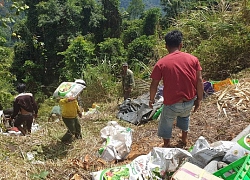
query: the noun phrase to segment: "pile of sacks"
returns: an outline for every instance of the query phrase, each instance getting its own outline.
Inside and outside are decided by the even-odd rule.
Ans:
[[[250,131],[247,135],[245,132],[241,137],[234,141],[220,141],[210,144],[207,141],[203,136],[199,137],[193,147],[188,151],[178,148],[166,148],[154,147],[149,154],[139,156],[130,163],[125,165],[110,168],[91,173],[93,180],[102,179],[126,179],[130,180],[151,179],[163,180],[171,177],[172,180],[201,179],[217,180],[222,179],[227,179],[228,175],[232,179],[238,179],[238,172],[228,171],[226,176],[220,172],[225,169],[224,168],[233,166],[231,164],[243,159],[247,161],[244,165],[240,163],[239,171],[243,168],[241,175],[250,178]],[[101,135],[105,142],[103,147],[99,149],[100,157],[107,161],[122,160],[126,158],[129,153],[132,142],[132,134],[133,130],[118,125],[115,121],[110,121],[107,126],[101,130]],[[211,169],[211,162],[213,166]],[[250,124],[248,128],[250,129]]]

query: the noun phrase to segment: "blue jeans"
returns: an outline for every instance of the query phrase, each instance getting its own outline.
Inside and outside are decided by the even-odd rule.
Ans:
[[[162,110],[158,127],[158,136],[163,138],[164,139],[170,139],[172,135],[172,128],[174,120],[177,118],[177,122],[176,126],[185,132],[189,130],[189,125],[190,115],[192,108],[194,104],[195,98],[191,100],[186,102],[181,103],[177,103],[170,105],[164,105]]]

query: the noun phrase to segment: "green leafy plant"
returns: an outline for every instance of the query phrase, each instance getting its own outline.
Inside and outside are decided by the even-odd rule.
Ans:
[[[94,63],[92,57],[93,59],[94,45],[90,42],[86,40],[85,40],[83,36],[78,36],[73,40],[65,52],[57,53],[64,56],[64,60],[65,66],[62,70],[60,74],[61,74],[61,76],[66,78],[66,80],[74,80],[74,78],[82,78],[83,76],[83,69],[85,69],[87,64],[91,64]]]
[[[142,62],[146,64],[149,64],[150,60],[155,57],[154,47],[156,43],[154,36],[148,36],[144,35],[137,38],[131,42],[128,46],[128,56],[127,58],[129,63],[132,63],[135,59]]]
[[[35,174],[31,176],[31,179],[36,180],[45,180],[46,178],[49,174],[49,172],[47,171],[44,171],[40,172],[40,174]]]
[[[15,75],[14,77],[10,72],[10,69],[11,65],[13,52],[11,48],[3,47],[0,46],[0,79],[1,77],[0,86],[0,104],[2,107],[3,108],[9,108],[12,106],[12,102],[14,98],[14,95],[13,95],[15,91],[12,83],[15,79]]]

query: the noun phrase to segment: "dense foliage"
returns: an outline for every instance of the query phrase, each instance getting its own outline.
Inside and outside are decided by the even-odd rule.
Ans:
[[[1,79],[0,84],[0,107],[3,108],[9,108],[12,103],[14,90],[12,83],[15,79],[11,73],[10,72],[10,68],[12,60],[11,57],[12,59],[13,54],[12,49],[5,47],[0,47],[0,75]]]
[[[146,9],[149,9],[153,7],[160,7],[160,0],[142,0],[143,4],[144,4]],[[135,1],[133,0],[120,0],[120,7],[126,9],[127,9],[132,1]]]
[[[146,7],[146,1],[136,0],[131,1],[113,0],[103,0],[99,1],[91,0],[50,0],[46,1],[32,0],[25,0],[23,4],[19,1],[5,3],[0,7],[6,18],[1,18],[0,39],[0,48],[5,49],[0,51],[0,56],[5,58],[3,66],[4,71],[1,76],[8,85],[6,92],[14,94],[14,85],[19,82],[25,82],[29,88],[42,102],[44,98],[49,97],[61,81],[71,81],[77,78],[83,78],[91,86],[92,90],[96,87],[101,88],[103,93],[98,95],[100,100],[106,100],[102,97],[117,97],[119,93],[117,82],[120,82],[119,76],[121,63],[127,61],[137,78],[145,78],[149,76],[150,70],[156,61],[167,53],[165,48],[164,39],[165,33],[172,29],[180,29],[184,34],[184,50],[198,56],[201,62],[205,79],[220,80],[249,67],[250,29],[249,23],[250,15],[250,6],[248,0],[235,1],[229,0],[190,0],[160,0],[161,7]],[[4,96],[1,101],[6,103],[10,99],[8,95]],[[21,10],[26,12],[23,16],[17,15]],[[14,4],[16,8],[12,10]]]

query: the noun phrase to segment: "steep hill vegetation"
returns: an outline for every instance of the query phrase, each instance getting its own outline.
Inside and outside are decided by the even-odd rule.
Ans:
[[[16,6],[17,10],[25,10],[26,16],[21,20],[16,22],[12,29],[12,40],[15,44],[8,52],[14,51],[14,55],[9,54],[8,58],[12,65],[6,70],[12,73],[12,79],[6,80],[14,85],[19,82],[25,82],[40,102],[49,97],[61,81],[72,81],[76,78],[85,78],[92,91],[98,86],[102,86],[105,96],[101,95],[99,99],[103,101],[107,97],[119,96],[119,89],[114,89],[119,80],[120,65],[122,61],[127,61],[137,78],[147,80],[152,67],[156,61],[167,53],[164,44],[164,34],[171,29],[180,29],[184,34],[184,50],[198,56],[201,62],[205,79],[222,80],[244,69],[249,67],[249,6],[248,1],[197,1],[161,1],[164,14],[157,8],[150,8],[132,17],[119,9],[119,0],[108,0],[97,3],[93,0],[87,1],[60,1],[56,0],[42,1],[25,0],[24,4]],[[6,48],[4,42],[5,36],[1,35],[3,41],[1,48]],[[13,13],[10,17],[15,17]]]
[[[161,0],[162,8],[149,8],[132,17],[125,9],[121,10],[119,4],[126,1],[110,0],[103,0],[98,3],[94,0],[50,0],[46,1],[30,0],[23,1],[26,5],[17,0],[15,10],[25,11],[25,16],[12,22],[11,17],[15,19],[17,13],[10,13],[8,18],[1,16],[0,41],[0,78],[0,102],[3,109],[11,107],[13,98],[16,93],[15,85],[20,82],[25,82],[39,104],[39,112],[37,121],[42,129],[28,137],[0,136],[0,161],[0,178],[5,179],[68,179],[78,173],[82,179],[90,179],[90,172],[130,162],[132,158],[122,162],[100,163],[96,154],[101,145],[99,135],[100,129],[104,127],[109,120],[116,120],[117,104],[121,103],[120,86],[120,66],[122,62],[127,61],[134,72],[138,84],[144,84],[134,91],[133,98],[149,90],[147,84],[151,70],[156,61],[167,53],[164,43],[164,36],[169,30],[178,29],[182,31],[185,37],[183,51],[189,52],[199,57],[203,70],[204,80],[222,80],[228,77],[243,78],[237,74],[246,70],[246,78],[249,73],[248,69],[250,65],[250,5],[248,0],[235,0],[204,0],[200,1],[190,0]],[[57,86],[63,81],[73,81],[76,78],[83,78],[87,83],[87,87],[83,94],[85,112],[94,103],[100,103],[100,113],[89,117],[84,117],[81,121],[83,128],[83,140],[74,142],[71,147],[61,144],[59,139],[66,130],[62,122],[47,122],[48,114],[55,103],[50,97]],[[227,118],[217,111],[216,102],[213,98],[205,100],[200,111],[192,116],[193,118],[190,137],[192,137],[190,145],[201,135],[205,136],[211,142],[218,140],[230,140],[249,124],[249,115],[247,111],[243,113],[229,113]],[[157,121],[153,121],[145,125],[137,127],[123,122],[118,122],[124,126],[128,126],[135,130],[134,143],[138,144],[140,152],[145,154],[149,152],[153,146],[158,146],[161,141],[156,137]],[[88,168],[80,166],[86,154],[90,157]],[[28,160],[26,155],[30,152],[35,156],[35,162]],[[174,135],[175,139],[173,144],[177,148],[178,132],[175,130]],[[9,11],[7,7],[0,2],[0,10]],[[135,157],[141,154],[134,154]]]
[[[143,0],[144,5],[145,3],[145,8],[148,9],[155,7],[160,7],[160,0]],[[121,0],[120,3],[120,7],[126,9],[127,9],[129,5],[131,2],[131,0]]]

